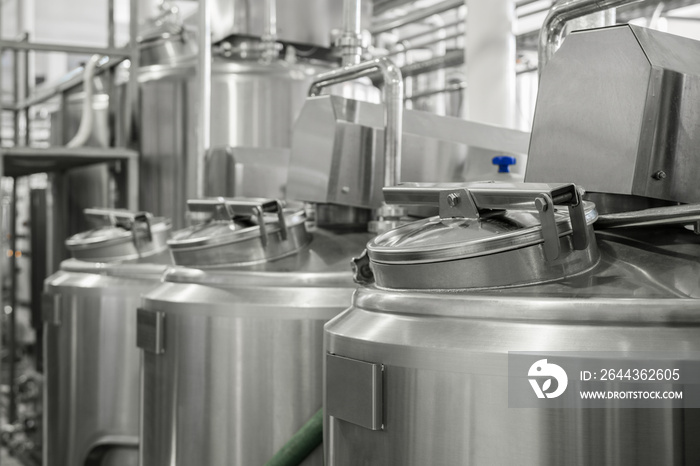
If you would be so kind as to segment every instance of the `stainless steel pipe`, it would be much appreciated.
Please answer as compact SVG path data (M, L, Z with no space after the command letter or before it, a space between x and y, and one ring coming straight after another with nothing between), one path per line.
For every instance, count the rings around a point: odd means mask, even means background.
M341 49L342 66L355 65L361 62L362 56L361 19L361 13L362 5L361 0L344 0L343 7L343 30L341 35L335 45Z
M206 153L211 145L211 89L212 55L211 51L212 41L211 33L212 29L211 6L211 0L199 0L199 27L198 42L199 50L197 67L198 77L198 86L199 110L197 130L196 179L196 191L197 197L204 197L205 185L205 161Z
M448 0L429 7L418 9L404 16L396 18L392 18L382 22L377 23L370 28L370 32L374 35L392 30L393 29L407 25L426 18L436 14L439 14L462 6L465 4L465 0Z
M318 75L312 83L309 90L309 96L316 96L320 94L322 89L337 84L350 81L371 75L377 71L381 72L384 84L383 88L385 108L384 161L385 170L384 175L384 186L394 186L400 182L401 164L401 146L403 111L403 80L401 70L389 58L382 57L354 65L347 66Z
M574 19L594 13L621 6L627 4L640 2L642 0L566 0L560 1L553 5L544 21L540 30L538 48L538 72L540 75L543 68L561 44L566 23Z

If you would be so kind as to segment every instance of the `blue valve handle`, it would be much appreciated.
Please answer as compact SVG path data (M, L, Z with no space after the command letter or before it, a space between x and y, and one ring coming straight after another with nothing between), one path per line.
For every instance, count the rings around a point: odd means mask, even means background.
M510 173L509 166L516 164L516 158L511 156L497 156L492 158L492 163L499 166L498 173Z

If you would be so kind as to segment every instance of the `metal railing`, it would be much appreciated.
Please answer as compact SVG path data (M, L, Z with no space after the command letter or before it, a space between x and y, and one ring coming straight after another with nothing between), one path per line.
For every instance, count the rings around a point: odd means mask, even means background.
M114 67L128 58L133 65L126 88L123 145L127 145L132 137L134 106L137 98L137 73L134 72L138 65L139 51L137 40L138 28L138 0L128 0L130 9L129 44L123 48L116 48L115 41L114 0L107 0L107 15L108 43L106 47L81 46L35 42L29 41L29 33L23 33L19 40L0 40L0 57L5 50L13 51L13 101L8 104L0 100L0 112L13 112L13 148L3 148L0 137L0 176L9 175L14 176L11 212L8 225L2 225L2 232L8 231L10 238L10 250L14 252L10 258L11 285L8 300L10 305L8 337L9 361L8 366L10 391L7 419L11 425L18 420L16 383L17 377L17 367L14 355L17 345L15 332L16 326L17 296L16 232L17 176L28 174L21 171L7 173L6 168L19 158L31 162L31 157L53 157L57 160L70 160L89 157L96 161L127 160L132 168L130 173L129 190L136 189L137 162L132 151L116 148L109 149L57 148L53 151L29 148L31 139L30 128L30 109L56 96L62 96L62 113L66 112L66 93L83 83L83 74L69 76L51 89L42 90L30 96L29 68L30 52L57 52L71 54L97 54L105 57L98 72L109 72L108 87L111 103L115 102L115 78ZM47 171L41 168L47 164L43 158L41 163L22 164L34 167L36 172ZM20 116L24 116L25 130L24 141L20 140ZM130 203L137 202L137 198L130 194ZM2 22L2 2L0 2L0 26ZM25 90L24 95L20 95L21 88ZM2 270L0 270L0 282L2 282ZM0 74L0 90L2 85Z

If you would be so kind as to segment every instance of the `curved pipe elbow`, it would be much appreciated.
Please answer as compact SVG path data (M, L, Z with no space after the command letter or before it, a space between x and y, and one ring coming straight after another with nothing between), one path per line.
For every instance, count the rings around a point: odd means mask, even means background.
M385 167L384 182L385 186L392 186L400 183L401 161L401 147L403 112L403 80L400 68L385 56L371 60L348 66L318 75L312 83L308 92L308 96L318 96L324 88L334 85L372 75L378 71L382 74L384 85L385 120L384 149L384 157Z

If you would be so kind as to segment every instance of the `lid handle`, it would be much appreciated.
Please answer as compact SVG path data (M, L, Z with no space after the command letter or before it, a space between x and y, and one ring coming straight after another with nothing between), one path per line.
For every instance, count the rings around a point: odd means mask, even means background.
M132 232L132 234L135 246L139 249L143 242L150 242L153 240L151 228L151 222L152 214L144 211L130 211L122 209L100 208L88 208L84 210L84 215L90 220L101 222L104 225L110 225L115 227L119 227Z
M236 218L245 217L255 217L260 228L262 245L266 247L268 243L268 234L264 217L264 213L276 213L280 230L280 234L283 240L287 240L288 234L284 212L284 204L281 200L262 198L245 198L241 197L233 198L220 198L206 199L188 200L188 208L190 212L195 212L210 213L215 218L221 218L222 214L232 221Z
M566 205L568 209L572 228L572 237L574 248L578 250L586 249L588 245L585 214L579 189L573 184L476 182L478 183L405 183L395 186L383 187L386 203L393 204L438 206L440 218L479 218L482 214L496 210L537 210L539 214L544 242L545 257L549 262L554 260L561 254L558 234L554 213L554 205Z
M693 230L696 234L700 234L700 204L683 204L685 205L670 206L627 212L599 215L596 225L596 229L617 228L625 228L677 224L693 224Z

